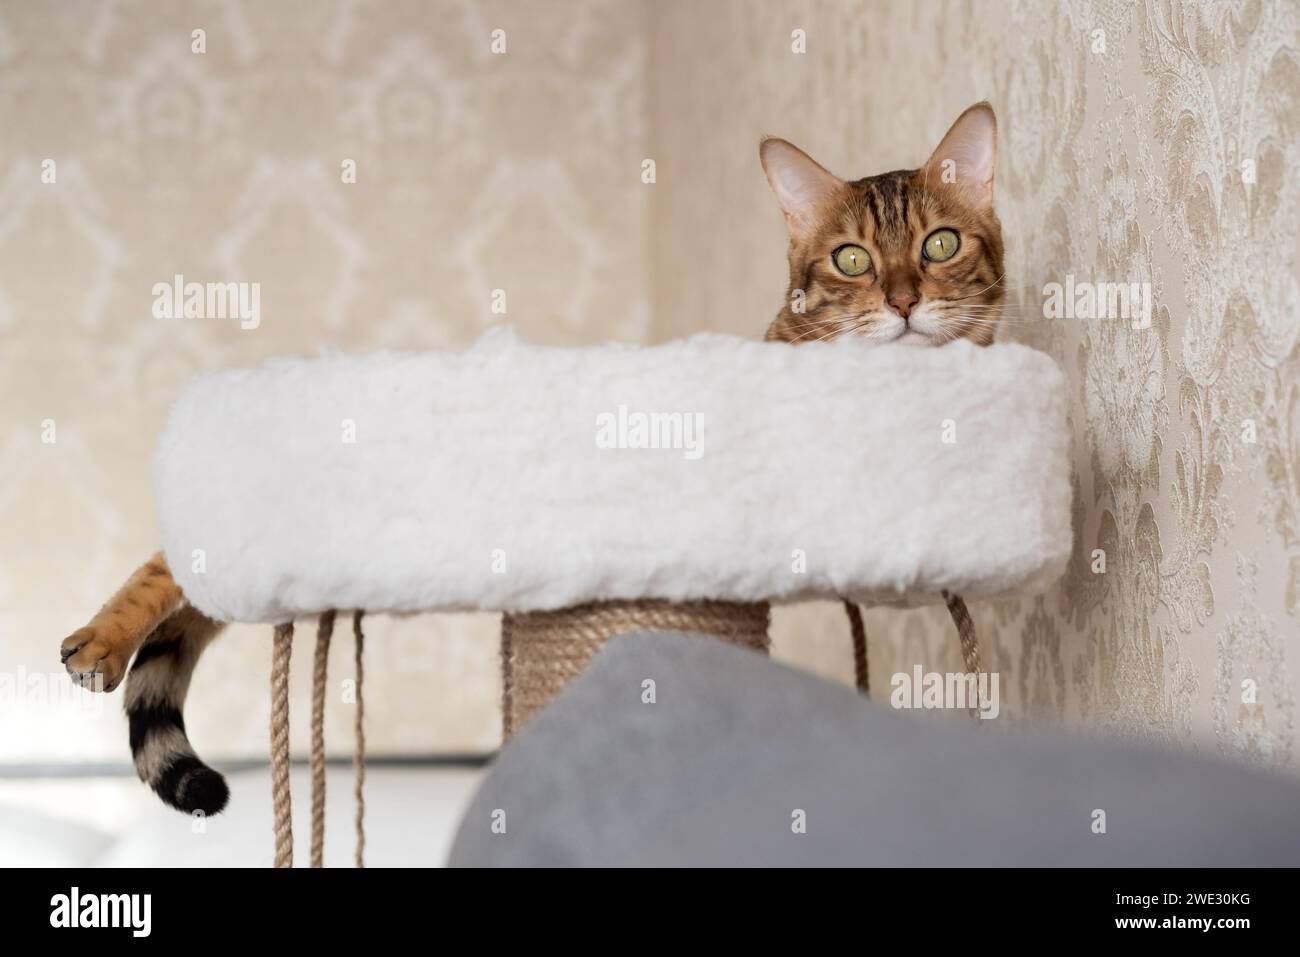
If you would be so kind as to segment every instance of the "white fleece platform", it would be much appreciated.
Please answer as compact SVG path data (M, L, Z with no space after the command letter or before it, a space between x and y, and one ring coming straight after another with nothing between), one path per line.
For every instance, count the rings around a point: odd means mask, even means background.
M225 620L276 622L330 608L393 612L429 610L541 610L612 598L787 600L837 596L904 603L936 602L944 588L972 599L1046 587L1062 573L1072 541L1064 379L1050 357L1021 346L872 347L854 340L794 347L710 334L654 347L611 345L577 349L535 347L500 329L467 351L293 359L199 377L184 390L163 433L156 463L156 487L165 556L188 598L206 614ZM660 436L675 448L635 448L652 433L637 430L638 413L680 414Z

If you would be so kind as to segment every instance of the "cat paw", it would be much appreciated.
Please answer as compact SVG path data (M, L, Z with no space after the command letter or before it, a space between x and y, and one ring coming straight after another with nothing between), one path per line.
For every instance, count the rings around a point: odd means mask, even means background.
M61 646L61 658L72 680L82 687L92 691L112 691L119 685L126 671L129 656L123 655L93 627L86 626L80 629L64 640Z

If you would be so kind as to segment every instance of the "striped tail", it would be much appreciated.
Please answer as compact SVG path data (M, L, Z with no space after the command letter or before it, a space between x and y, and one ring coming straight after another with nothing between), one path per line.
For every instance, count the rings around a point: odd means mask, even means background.
M186 735L182 709L196 662L207 645L225 627L187 604L157 626L138 651L127 678L125 707L129 722L130 744L138 776L160 796L165 803L187 813L199 811L209 815L219 813L226 804L230 793L223 777L198 759Z

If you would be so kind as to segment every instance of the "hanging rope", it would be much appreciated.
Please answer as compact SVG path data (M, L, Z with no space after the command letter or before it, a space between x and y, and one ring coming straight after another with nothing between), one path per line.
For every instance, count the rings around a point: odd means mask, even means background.
M849 619L852 637L856 688L864 695L869 694L869 679L867 645L867 641L861 612L857 604L849 601L844 601L844 606Z
M289 705L288 679L294 626L292 622L275 626L271 678L272 699L271 720L272 779L275 844L275 868L292 868L293 854L292 817L290 782Z
M355 642L355 678L356 682L355 743L354 764L355 768L356 838L355 862L357 868L364 868L364 852L365 844L364 821L365 740L364 731L364 705L362 693L364 636L361 626L363 611L358 609L354 612L353 627Z
M313 670L310 762L312 811L311 834L311 867L320 868L324 867L323 858L325 820L325 779L324 712L328 658L336 612L331 610L322 614L319 620Z
M973 621L964 601L960 596L943 591L942 595L945 600L948 610L957 629L964 663L967 672L978 674L982 671L979 648Z
M982 670L979 648L973 620L963 599L946 591L941 592L951 617L957 629L963 661L967 672L979 675ZM852 636L856 686L865 695L869 690L869 680L866 637L861 611L855 603L844 601L844 606L849 619Z
M770 643L768 632L770 612L767 604L708 601L674 603L658 599L593 603L555 611L505 614L502 623L504 735L507 739L582 670L602 644L614 635L635 630L668 630L701 633L766 653ZM275 867L292 867L293 846L290 771L288 678L294 627L292 622L275 626L271 680L272 783L275 830ZM336 612L328 611L319 620L313 672L311 737L312 817L311 866L323 867L325 768L323 722L328 654ZM363 677L364 638L361 609L353 615L356 688L355 739L356 867L364 868L364 809L365 754ZM982 668L973 621L962 597L943 591L943 596L957 629L966 670L978 674ZM843 601L853 636L855 683L864 694L870 691L866 635L860 608L855 603Z

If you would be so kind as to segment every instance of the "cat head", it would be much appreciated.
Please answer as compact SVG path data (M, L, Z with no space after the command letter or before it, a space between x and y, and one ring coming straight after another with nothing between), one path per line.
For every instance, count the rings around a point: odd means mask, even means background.
M896 171L847 182L831 174L801 150L781 138L766 138L759 147L762 165L785 216L789 232L789 286L786 303L768 331L767 339L795 342L826 340L850 333L878 343L937 345L962 337L984 346L991 343L1004 296L1003 246L1000 225L992 206L996 123L991 106L981 102L963 112L926 163L920 169Z

